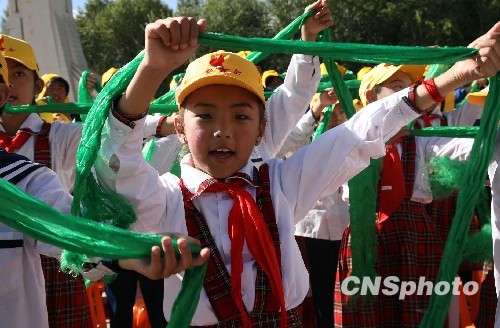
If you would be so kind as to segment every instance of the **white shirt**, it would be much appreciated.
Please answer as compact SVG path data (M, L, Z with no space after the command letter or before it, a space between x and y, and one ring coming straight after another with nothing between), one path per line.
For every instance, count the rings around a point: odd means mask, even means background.
M265 113L266 125L264 135L259 145L255 147L250 158L256 163L264 161L275 157L290 132L294 127L297 122L306 111L313 96L315 94L321 78L320 74L319 58L308 55L295 54L292 58L286 74L284 82L276 92L267 100ZM169 172L181 145L179 141L170 136L156 141L154 151L150 163L161 174Z
M59 121L55 121L51 123L51 129L49 135L49 140L51 155L52 170L55 171L64 186L71 192L75 181L76 173L76 153L81 139L83 126L79 124L69 124ZM35 133L41 132L43 121L37 113L31 113L21 125L20 129L27 128L31 129ZM35 160L35 136L31 136L15 153L22 155L33 161ZM143 131L144 136L155 135L157 123L159 119L152 116L147 116ZM5 132L4 128L0 123L0 131Z
M305 216L319 198L333 193L345 182L368 166L371 157L382 157L385 153L385 142L406 124L419 116L401 99L409 90L403 90L397 94L370 105L347 122L323 134L312 144L301 149L285 161L273 159L267 161L270 167L270 190L276 215L281 244L281 263L283 271L283 283L286 308L293 309L302 302L309 288L308 276L294 237L294 224ZM111 115L108 119L101 138L102 143L95 166L99 181L107 187L124 195L134 206L139 219L132 229L143 232L156 232L169 231L187 234L183 201L178 178L168 173L159 177L157 171L145 162L141 154L142 140L141 121L136 122L136 129L132 130ZM204 216L227 269L230 274L230 242L227 230L228 214L233 202L225 192L203 194L192 202ZM243 253L242 294L245 307L251 312L254 304L256 268L252 256L245 245ZM192 192L210 176L190 166L190 157L186 156L181 166L181 175L187 188ZM209 325L218 323L206 294L203 290L191 325ZM180 290L183 276L179 274L165 279L164 311L168 321L174 300ZM240 171L251 175L254 165L250 160ZM247 184L246 188L255 198L255 189Z
M37 241L5 225L0 222L0 240L13 240L20 239L24 241L23 247L0 249L0 327L48 327L48 318L46 304L45 283L40 260L40 253L54 257L60 255L60 249ZM47 168L43 167L31 173L17 184L20 189L52 206L58 210L66 213L70 213L71 196L60 182L54 172Z
M495 148L492 157L492 161L488 170L488 175L490 180L492 197L491 208L491 216L492 234L493 242L494 268L495 282L497 297L500 297L500 169L498 168L500 163L500 134L497 134L495 141ZM496 322L495 327L500 326L500 304L496 312Z
M430 114L436 114L442 116L444 115L447 118L448 126L472 126L481 117L484 107L482 106L474 105L467 102L464 102L461 106L453 110L443 113L441 111L439 106L434 109ZM431 126L440 126L441 124L440 119L437 118L431 121ZM423 120L419 119L419 123L424 126Z

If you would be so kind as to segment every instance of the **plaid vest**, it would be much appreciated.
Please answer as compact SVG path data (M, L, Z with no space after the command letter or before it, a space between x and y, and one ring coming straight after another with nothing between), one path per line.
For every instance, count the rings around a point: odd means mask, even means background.
M35 139L34 161L43 165L51 169L52 169L51 152L50 146L49 135L51 127L51 123L43 122L42 128L39 133L34 135Z
M202 247L208 247L211 252L206 274L204 280L204 289L208 297L213 310L219 322L218 327L243 327L241 316L231 294L231 279L215 243L205 219L188 198L193 194L181 183L181 187L183 194L187 228L189 236L200 240ZM252 325L266 323L266 327L279 327L279 303L272 293L268 278L260 266L256 264L257 268L257 276L255 286L255 300L253 310L249 315ZM267 164L263 164L259 169L255 168L253 179L259 187L257 188L256 201L258 206L262 213L273 242L281 272L281 258L279 234L273 205L270 193L269 168Z

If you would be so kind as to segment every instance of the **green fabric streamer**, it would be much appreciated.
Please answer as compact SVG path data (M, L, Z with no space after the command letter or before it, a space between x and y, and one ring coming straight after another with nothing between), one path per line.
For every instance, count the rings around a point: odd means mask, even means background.
M272 40L283 40L290 39L301 27L304 23L306 19L313 15L314 11L311 10L304 13L293 21L275 36ZM255 51L252 51L246 58L255 64L259 63L262 60L266 58L270 54L275 52L273 50L267 53ZM252 47L247 48L240 48L243 49L255 49Z
M475 126L441 126L437 127L429 127L421 129L410 129L411 136L430 137L438 137L461 138L473 138L477 135L479 131L479 127Z
M432 191L432 195L434 199L443 199L449 197L454 192L458 190L462 182L463 177L468 164L468 161L463 161L453 160L445 156L436 156L431 158L429 162L426 166L426 170L428 174L429 184Z
M98 186L91 172L91 168L96 160L101 141L101 133L114 99L122 94L131 80L144 56L142 51L136 58L116 72L113 78L106 85L93 104L82 132L82 138L77 152L76 179L74 189L74 197L72 205L72 214L82 216L86 213L94 212L96 208L94 202L91 202L94 192L93 187ZM207 266L188 269L185 273L186 277L179 294L176 299L174 308L171 314L171 321L176 322L176 327L188 327L196 309L203 280L188 282L193 278L203 278ZM113 202L121 198L119 194L108 191L99 197L105 196L111 200L108 204L114 212L116 217L121 217L128 213L135 214L133 208L130 204L125 205ZM122 244L130 247L130 242L125 240Z
M155 149L155 144L158 138L154 138L150 140L143 145L142 154L146 162L150 163L151 159Z
M487 260L493 260L493 250L492 229L491 224L485 224L480 231L468 237L465 246L465 250L463 254L463 260L467 260L476 263L482 263Z
M51 103L44 105L39 106L37 105L28 105L10 106L7 102L4 106L5 112L9 114L32 113L36 113L49 112L53 113L76 114L84 114L88 113L91 107L91 104L69 103ZM150 114L158 113L170 115L178 111L177 105L173 104L150 104Z
M112 259L143 258L150 258L151 247L156 245L161 248L161 235L142 234L95 222L59 212L45 203L25 193L15 186L0 178L0 191L3 201L10 206L0 206L0 221L30 237L55 246L78 253L84 251L88 256ZM177 323L172 327L189 327L198 303L207 265L196 267L186 270L181 290L175 301L171 316L171 322ZM200 253L200 247L189 243L190 251L196 255ZM176 256L180 255L176 238L172 238L172 243Z
M350 216L350 237L352 253L352 269L351 276L360 277L370 277L371 281L375 281L376 272L375 267L375 262L377 255L376 237L377 205L377 183L380 177L380 168L383 158L371 159L368 167L348 181L350 206L349 210ZM350 299L353 300L360 298L362 301L371 299L357 296Z
M264 38L247 38L214 33L203 33L199 35L199 44L217 48L238 50L243 49L252 49L261 51L265 53L278 53L293 54L298 53L333 58L338 60L369 63L379 63L383 62L397 65L404 64L432 64L436 63L447 64L451 64L455 62L473 57L477 54L477 49L461 47L446 47L440 48L397 46L385 46L364 44L348 43L322 42L314 42L283 40L272 40Z
M330 122L333 111L333 106L328 106L324 111L324 115L322 120L321 121L318 125L314 134L312 137L312 141L313 141L322 134L328 130L329 122Z
M486 175L486 171L494 148L494 141L497 130L497 124L500 118L500 97L499 90L500 74L498 74L492 79L489 94L486 100L485 106L480 125L480 130L475 140L470 156L470 163L467 167L459 193L458 197L456 213L453 219L443 255L437 279L437 282L445 281L451 284L456 275L459 266L461 262L469 225L474 211L473 207L476 203ZM429 308L421 323L420 327L431 327L442 326L447 314L451 299L452 293L445 295L432 294Z
M175 88L171 90L170 90L166 93L152 102L152 104L169 104L172 102L176 103L175 102Z

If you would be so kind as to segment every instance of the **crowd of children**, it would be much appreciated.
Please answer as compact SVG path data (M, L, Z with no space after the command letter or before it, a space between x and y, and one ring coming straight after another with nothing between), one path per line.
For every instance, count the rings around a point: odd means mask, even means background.
M317 94L322 73L318 56L294 54L285 75L270 69L263 73L242 54L220 51L207 54L189 63L184 76L174 83L178 113L170 118L147 115L152 98L166 76L189 60L198 48L198 35L206 30L207 21L183 17L161 19L145 27L145 55L125 92L114 101L103 130L93 173L105 190L123 195L134 208L138 221L129 229L143 233L175 232L197 239L203 249L198 257L192 257L185 238L179 239L180 259L175 259L169 237L163 239L164 260L158 247L152 248L150 260L120 260L118 277L108 286L111 327L132 327L132 309L139 280L152 327L166 326L184 280L184 269L209 263L191 327L418 327L428 308L431 295L414 293L402 299L398 295L381 293L371 299L345 294L345 282L352 278L352 257L348 181L368 166L371 159L382 158L376 210L376 250L375 271L378 278L396 277L403 282L436 281L457 201L456 192L444 199L434 199L426 165L436 156L468 161L473 139L411 136L408 127L474 126L481 117L488 88L470 95L457 106L450 106L450 94L478 80L483 85L500 70L500 23L469 45L479 50L475 58L459 61L436 77L425 76L425 66L381 64L360 70L359 100L354 100L358 112L348 120L333 88ZM55 74L40 75L35 53L27 42L1 34L2 48L0 59L0 176L60 211L69 214L76 173L76 152L82 137L82 124L70 123L76 117L30 114L8 114L3 109L4 104L23 105L45 102L68 102L69 83ZM0 224L0 277L7 279L0 289L0 327L93 327L83 279L61 272L58 259L61 251ZM315 12L301 27L301 40L315 41L319 33L333 24L326 0L318 0L306 8ZM489 174L491 189L494 251L499 249L497 165L500 151L495 152ZM463 284L471 280L472 271L487 271L483 289L493 290L492 263L465 264L458 274ZM478 326L494 326L496 297L480 303L481 312L473 318ZM153 136L159 138L146 162L143 152L144 141ZM458 307L451 305L446 324L457 327ZM308 317L304 301L312 293L313 314ZM103 86L118 70L114 68L103 74ZM170 173L177 155L181 164L178 174ZM319 124L327 124L323 134L312 137ZM498 298L500 270L494 266ZM93 75L86 86L95 95ZM112 270L118 265L95 259ZM472 220L471 233L479 229L476 218ZM275 91L267 100L263 91Z

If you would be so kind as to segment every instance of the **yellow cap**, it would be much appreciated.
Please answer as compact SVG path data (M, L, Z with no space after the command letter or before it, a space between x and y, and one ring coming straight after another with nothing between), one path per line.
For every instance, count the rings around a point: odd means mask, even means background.
M466 97L467 101L472 104L475 105L482 105L484 106L486 100L487 94L488 96L489 89L485 90L484 90L477 92L469 93Z
M278 72L274 70L268 70L264 72L263 72L261 81L263 86L266 87L267 87L266 82L268 78L272 76L276 76L278 77L280 76Z
M236 54L239 55L241 57L245 58L252 52L250 51L240 51Z
M103 73L101 80L101 83L103 87L111 78L118 70L117 68L113 67L112 67L107 70L107 71Z
M0 54L0 74L2 77L4 81L4 82L7 86L9 85L8 76L8 67L6 62L4 56Z
M336 65L339 70L339 72L343 75L341 76L345 76L347 71L347 68L335 62ZM321 63L320 68L321 72L320 70L321 75L327 75L328 73L326 66L324 63Z
M359 99L353 99L353 105L356 111L356 112L363 108L364 107L362 103Z
M176 90L176 102L180 106L188 95L198 89L210 85L229 85L241 87L253 93L265 104L264 90L262 89L260 74L256 66L251 62L241 57L234 53L226 52L215 52L203 56L194 61L187 67L185 76Z
M22 64L29 69L35 71L39 76L39 69L34 52L30 44L23 40L18 39L1 33L0 38L0 50L5 58L9 58L14 60Z
M39 94L37 98L37 99L41 99L45 96L47 88L47 84L52 77L56 77L60 75L53 73L47 73L49 74L45 74L40 77L43 80L44 84L42 91Z
M368 72L362 77L359 92L360 99L364 107L367 105L366 92L373 89L376 86L382 83L388 79L398 71L401 71L408 74L413 82L417 82L418 76L422 76L425 69L425 65L402 65L396 66L388 64L383 63L376 66Z
M357 80L361 80L363 76L367 73L372 70L372 67L366 66L362 68L358 71L356 76Z

